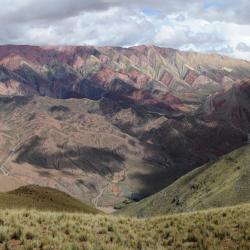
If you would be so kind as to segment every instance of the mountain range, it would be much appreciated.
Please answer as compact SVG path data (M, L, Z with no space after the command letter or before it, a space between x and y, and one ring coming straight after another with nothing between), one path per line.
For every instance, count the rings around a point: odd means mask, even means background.
M250 62L213 54L202 54L144 45L127 48L114 47L68 46L63 47L51 46L9 46L0 46L0 174L0 191L8 191L23 185L35 184L56 188L97 207L109 207L126 199L137 201L155 193L172 184L179 178L206 163L215 161L221 156L247 144L249 140L250 128Z

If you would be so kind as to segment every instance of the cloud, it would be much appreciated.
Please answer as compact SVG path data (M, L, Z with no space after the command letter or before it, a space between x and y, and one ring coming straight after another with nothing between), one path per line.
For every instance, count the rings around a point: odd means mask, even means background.
M41 1L31 0L0 0L0 44L24 44L81 45L87 44L98 45L129 46L140 44L152 44L186 50L195 50L203 52L217 52L246 59L250 59L248 48L250 39L250 2L246 0L235 1L231 0L164 0L129 0L125 1L117 0L45 0Z
M112 6L112 2L93 0L89 1L83 0L45 0L41 1L31 0L12 0L14 1L6 0L0 0L2 6L7 6L7 8L1 8L0 13L0 20L4 22L15 23L19 22L40 21L48 21L68 18L77 15L82 12L105 10Z
M250 45L248 45L245 43L242 42L238 44L236 48L238 51L245 52L250 52Z
M168 25L162 26L158 33L156 34L154 42L161 46L165 46L177 48L193 48L199 50L208 51L217 47L226 42L226 41L222 33L218 31L216 25L210 25L206 22L199 20L186 18L184 22L173 18Z
M34 20L45 20L63 19L78 15L83 12L98 11L106 10L110 8L117 7L129 9L133 8L136 9L145 10L150 13L151 12L160 11L166 15L179 13L182 12L194 17L199 17L211 21L228 21L242 24L246 24L250 23L250 17L249 13L250 7L250 2L247 0L240 0L236 1L230 0L188 0L190 1L182 0L129 0L125 1L121 0L45 0L41 1L31 0L0 0L1 5L0 16L0 21L17 22L22 22Z

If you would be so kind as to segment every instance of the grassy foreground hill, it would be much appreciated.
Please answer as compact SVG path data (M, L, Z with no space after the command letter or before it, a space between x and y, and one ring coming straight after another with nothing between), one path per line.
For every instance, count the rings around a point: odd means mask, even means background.
M119 214L143 217L159 215L176 212L185 212L216 207L221 207L235 205L243 203L250 202L250 144L222 157L216 161L207 164L199 168L194 170L182 177L160 192L153 195L137 203L130 204L117 213Z
M98 214L98 210L89 206L74 198L65 193L59 191L51 188L32 185L30 186L25 186L13 191L6 193L0 193L0 209L32 209L50 211L80 212L94 214ZM1 227L1 220L0 225Z
M87 215L80 213L57 213L30 211L0 210L0 249L67 249L110 250L151 249L225 249L250 249L250 205L242 205L237 207L214 209L200 212L181 214L145 219L141 219L99 215Z

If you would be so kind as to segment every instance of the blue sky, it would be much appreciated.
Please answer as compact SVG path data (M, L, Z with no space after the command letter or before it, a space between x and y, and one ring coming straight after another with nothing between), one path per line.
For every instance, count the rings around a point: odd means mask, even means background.
M171 47L183 50L193 50L201 52L214 52L250 60L250 0L244 0L210 0L132 0L45 0L41 1L33 0L0 0L0 44L24 44L47 45L91 45L131 46L141 44L153 44L165 47Z
M222 2L214 1L207 1L209 2L205 2L203 6L204 10L214 9L218 9L219 11L219 9L223 10L223 7L226 5Z
M157 9L151 8L146 8L148 7L144 8L143 7L142 12L147 16L157 16L161 15L161 11Z

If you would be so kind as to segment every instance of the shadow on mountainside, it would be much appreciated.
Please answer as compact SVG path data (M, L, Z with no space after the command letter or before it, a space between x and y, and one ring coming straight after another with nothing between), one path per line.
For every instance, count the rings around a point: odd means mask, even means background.
M69 169L78 168L90 173L97 173L105 176L106 175L119 171L123 170L123 163L125 160L124 156L116 152L110 150L106 148L80 147L76 146L76 147L60 149L58 148L56 152L52 153L47 152L42 146L42 140L39 136L34 136L28 143L24 145L18 150L17 154L16 162L20 164L24 163L28 163L36 167L44 168L49 169L54 169L64 171L65 169Z

